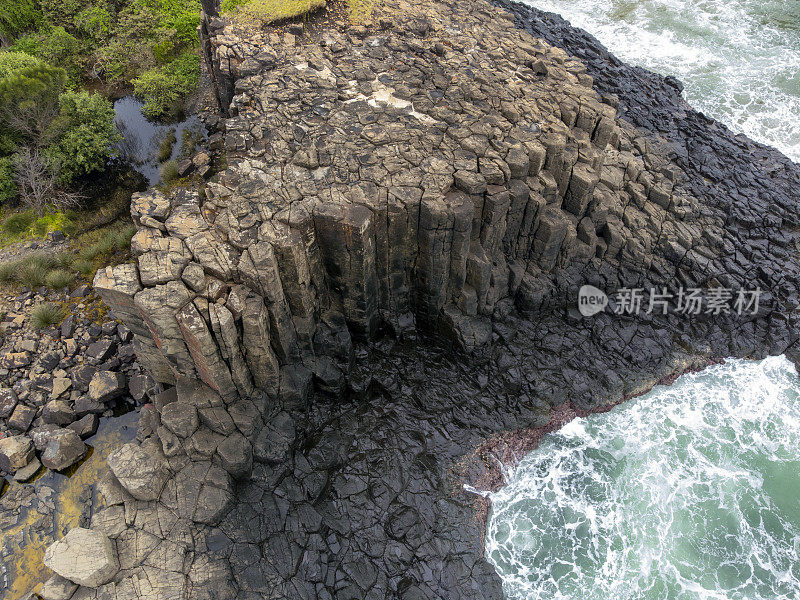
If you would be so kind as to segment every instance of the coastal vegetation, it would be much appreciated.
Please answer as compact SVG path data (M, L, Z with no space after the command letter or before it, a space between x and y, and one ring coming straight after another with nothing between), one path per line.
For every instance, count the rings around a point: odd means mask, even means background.
M274 22L308 15L328 4L326 0L222 0L221 5L222 13L232 17L239 22L258 25L262 26ZM346 4L350 19L354 23L363 23L371 14L375 0L347 0Z
M199 73L198 28L201 8L199 0L0 0L0 247L22 240L44 236L55 229L70 235L92 227L76 228L75 223L95 222L94 215L86 213L97 210L108 190L98 190L96 174L116 170L125 162L123 134L115 122L113 100L131 92L143 102L142 112L151 120L169 121L178 118L197 85ZM170 152L174 140L165 140L160 152ZM59 283L58 277L51 277L52 283Z

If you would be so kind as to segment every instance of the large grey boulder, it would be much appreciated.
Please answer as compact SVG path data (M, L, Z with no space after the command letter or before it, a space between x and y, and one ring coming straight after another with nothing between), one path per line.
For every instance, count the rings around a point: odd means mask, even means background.
M108 456L107 463L110 469L120 483L134 498L144 501L152 501L158 499L169 476L169 470L164 459L153 450L146 451L141 447L132 442L126 444Z
M35 455L35 451L33 441L26 436L18 435L0 439L0 469L9 473L13 473L26 466Z
M44 451L41 456L41 461L44 466L50 469L59 471L68 468L84 457L87 451L87 447L77 433L70 429L62 429L55 432L50 436Z
M59 575L79 585L94 588L109 582L119 570L119 565L115 549L111 540L103 534L97 531L81 528L74 528L65 537L49 546L45 553L44 564Z

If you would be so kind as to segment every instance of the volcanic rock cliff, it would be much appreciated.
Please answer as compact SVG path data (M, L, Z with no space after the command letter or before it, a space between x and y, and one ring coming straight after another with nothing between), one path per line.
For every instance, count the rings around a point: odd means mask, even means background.
M600 48L589 64L515 26L513 13L479 0L385 1L367 26L351 27L325 12L307 23L245 33L214 17L204 22L208 59L225 117L218 125L229 167L199 192L145 193L133 200L135 263L99 271L93 287L134 334L138 358L167 389L142 410L138 440L114 453L91 527L113 540L98 589L81 587L73 598L501 598L499 579L482 557L482 526L462 483L488 479L486 455L472 451L501 432L553 425L568 412L599 409L647 389L657 381L718 358L786 353L797 361L798 167L776 152L751 144L692 112L660 77L631 74ZM588 283L613 295L622 288L763 290L758 313L603 312L585 319L576 311L577 290ZM533 22L527 9L511 5L521 24ZM618 67L607 81L603 60Z

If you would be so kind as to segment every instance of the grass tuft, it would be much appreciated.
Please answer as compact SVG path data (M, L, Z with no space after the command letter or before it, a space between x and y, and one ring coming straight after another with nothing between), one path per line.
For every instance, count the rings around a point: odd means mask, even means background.
M63 312L60 306L50 302L46 302L36 306L31 313L31 323L34 328L38 329L42 329L56 325L63 319Z
M161 175L162 181L164 185L169 186L176 183L180 178L178 171L177 164L175 161L167 161L162 167L161 171Z
M176 131L174 128L167 131L161 141L157 155L158 162L163 163L170 159L172 155L174 146L177 141Z
M0 265L0 283L4 283L6 284L11 283L15 281L17 276L17 264L14 262L7 262Z
M53 267L55 262L51 256L42 253L29 255L17 262L16 279L22 285L34 290L45 285L47 276L49 272Z
M46 284L48 288L58 291L71 286L74 281L74 276L70 273L61 269L55 269L57 270L50 271L46 277Z
M95 271L94 267L91 261L81 258L74 261L72 266L74 270L81 274L85 276L91 275Z

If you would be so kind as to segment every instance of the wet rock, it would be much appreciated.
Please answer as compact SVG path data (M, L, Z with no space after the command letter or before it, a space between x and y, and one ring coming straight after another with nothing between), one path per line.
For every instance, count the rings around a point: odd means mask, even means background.
M106 360L112 356L116 349L116 343L112 340L104 340L95 342L89 345L86 351L86 356L90 357L102 362Z
M68 468L84 457L87 451L87 447L75 431L68 429L63 429L52 433L41 456L41 461L44 466L50 469L59 471Z
M54 377L52 383L51 398L58 399L65 395L72 387L72 380L68 377Z
M213 431L222 435L230 435L235 429L235 425L231 417L224 408L207 407L209 408L199 408L199 417L201 422Z
M36 473L41 469L42 465L38 458L34 456L28 464L14 473L14 480L18 482L26 482L33 478Z
M260 431L253 445L254 458L260 462L277 463L283 460L287 455L295 438L295 424L288 412L281 412L275 417Z
M241 478L245 477L249 474L252 467L253 457L252 445L244 436L238 433L235 433L225 438L223 442L218 445L217 452L220 458L221 465L233 478Z
M198 462L189 464L177 474L175 478L178 513L198 523L211 524L216 524L219 520L228 510L233 500L231 479L228 473L221 468L208 462Z
M94 435L97 431L99 420L96 414L87 414L78 420L70 424L67 428L72 430L79 435L80 438L84 440Z
M32 440L25 436L18 435L7 437L0 439L0 469L8 473L14 473L28 465L35 455L34 445Z
M129 394L138 402L142 401L154 391L155 382L149 374L138 374L131 377L128 382Z
M139 500L149 501L158 499L169 476L169 470L163 458L159 457L151 447L148 451L133 443L127 443L121 448L113 452L108 458L107 462L110 469L124 489L135 498Z
M283 405L289 408L300 408L307 405L313 386L313 375L312 371L302 365L286 365L280 369L280 381L279 394Z
M67 535L47 548L44 558L44 564L61 576L79 585L94 588L110 581L119 570L119 565L113 544L109 538L97 531L81 528L71 529Z

